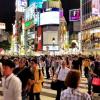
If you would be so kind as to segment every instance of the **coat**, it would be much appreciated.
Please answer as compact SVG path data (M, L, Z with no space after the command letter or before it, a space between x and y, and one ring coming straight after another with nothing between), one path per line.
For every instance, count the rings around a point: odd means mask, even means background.
M37 67L34 71L34 80L35 82L33 86L33 93L40 93L42 89L42 83L44 78L43 75L42 70ZM40 73L40 74L39 75L39 73Z

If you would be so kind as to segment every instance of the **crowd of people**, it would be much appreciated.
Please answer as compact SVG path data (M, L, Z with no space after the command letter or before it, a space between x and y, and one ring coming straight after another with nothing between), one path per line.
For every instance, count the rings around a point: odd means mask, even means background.
M91 94L97 92L95 93L100 93L100 85L98 86L93 85L92 82L93 78L96 77L100 78L100 56L93 56L73 55L68 55L56 56L44 55L46 56L30 57L21 56L19 57L5 56L1 56L0 63L0 78L2 81L3 91L4 97L3 95L4 100L40 100L40 92L41 94L44 78L51 79L53 80L51 81L57 81L59 85L59 86L57 89L57 91L56 100L74 100L72 99L79 100L91 100ZM78 88L82 75L83 72L84 74L84 75L87 79L88 85L88 89L87 93L83 93L78 90Z

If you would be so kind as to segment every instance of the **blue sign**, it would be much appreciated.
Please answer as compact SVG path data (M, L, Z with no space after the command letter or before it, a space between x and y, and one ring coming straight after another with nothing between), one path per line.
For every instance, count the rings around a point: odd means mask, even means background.
M31 3L43 2L43 0L29 0L29 5L33 4Z

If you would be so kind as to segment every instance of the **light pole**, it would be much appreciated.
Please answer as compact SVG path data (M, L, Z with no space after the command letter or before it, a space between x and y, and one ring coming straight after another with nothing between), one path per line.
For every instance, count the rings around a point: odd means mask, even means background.
M55 49L54 51L55 43L55 38L53 37L52 39L53 45L54 57L55 55Z

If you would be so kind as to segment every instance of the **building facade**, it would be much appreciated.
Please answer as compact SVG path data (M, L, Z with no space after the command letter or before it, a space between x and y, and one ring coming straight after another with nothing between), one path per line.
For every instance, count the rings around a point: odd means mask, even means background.
M100 42L99 44L100 38L100 0L81 0L81 24L82 40L82 48L83 52L85 52L87 54L96 54L94 55L100 54Z

